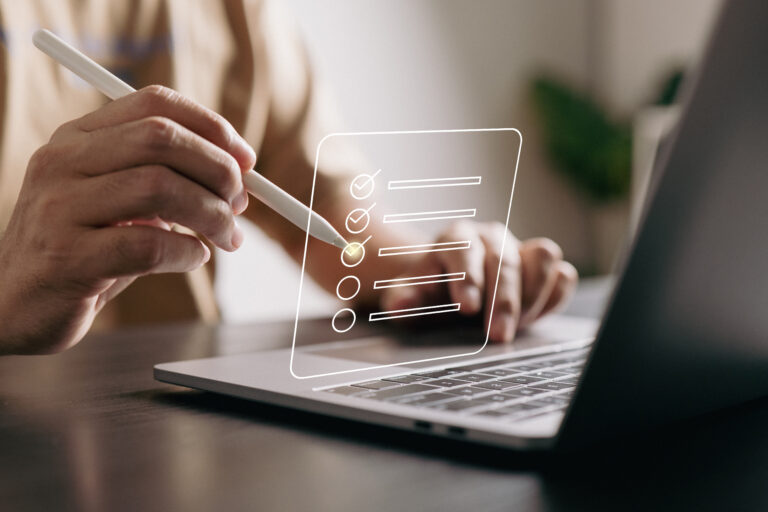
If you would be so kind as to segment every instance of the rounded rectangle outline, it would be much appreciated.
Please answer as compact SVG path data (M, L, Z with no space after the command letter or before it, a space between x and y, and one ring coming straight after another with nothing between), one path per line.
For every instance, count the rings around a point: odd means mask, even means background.
M309 375L299 375L295 372L293 367L296 348L296 340L304 278L311 220L311 215L308 215L300 279L289 366L289 371L293 377L300 380L314 378L365 371L382 368L450 359L475 355L479 353L487 346L490 332L490 328L498 285L505 245L509 234L509 222L523 140L522 134L515 128L476 128L472 129L407 130L399 131L334 132L326 135L319 141L316 152L309 208L310 214L313 210L317 172L321 147L325 141L333 137L348 136L399 135L441 133L513 132L517 134L519 141L512 184L505 223L505 234L502 241L501 254L492 300L491 310L484 342L482 346L473 352L387 364Z

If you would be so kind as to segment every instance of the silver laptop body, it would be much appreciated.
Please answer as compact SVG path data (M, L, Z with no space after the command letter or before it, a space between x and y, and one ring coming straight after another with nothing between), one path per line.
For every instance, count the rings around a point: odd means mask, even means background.
M572 449L610 437L624 435L768 395L768 90L768 30L768 3L738 0L726 4L695 78L688 80L682 119L660 155L643 218L602 322L556 315L541 322L510 346L489 346L476 356L419 365L383 367L359 373L344 373L312 379L295 379L289 372L290 349L160 364L155 367L155 378L160 381L379 425L521 449ZM401 343L396 336L373 332L351 339L304 347L302 357L338 372L394 361L427 359L438 349L433 344ZM435 329L428 336L455 336Z

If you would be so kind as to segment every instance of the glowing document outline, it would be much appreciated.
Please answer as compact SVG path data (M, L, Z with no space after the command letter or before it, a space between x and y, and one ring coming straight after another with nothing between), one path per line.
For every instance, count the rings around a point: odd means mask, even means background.
M476 133L509 132L517 134L519 141L517 154L514 167L514 172L505 223L506 230L502 242L500 254L504 255L504 249L509 233L508 229L518 170L523 141L521 132L514 128L478 128L474 129L411 130L401 131L336 132L328 134L321 139L317 145L309 208L309 212L313 211L320 151L324 143L329 139L335 137L391 135L402 135L440 133ZM371 370L376 369L465 357L478 354L487 346L489 337L489 329L487 329L483 345L475 351L468 353L450 355L411 361L406 361L395 363L310 375L298 375L294 369L294 360L296 349L296 340L305 272L311 217L308 213L299 289L290 358L289 369L292 376L297 379L306 379ZM492 317L501 269L502 259L500 258L491 304L488 326L490 326Z

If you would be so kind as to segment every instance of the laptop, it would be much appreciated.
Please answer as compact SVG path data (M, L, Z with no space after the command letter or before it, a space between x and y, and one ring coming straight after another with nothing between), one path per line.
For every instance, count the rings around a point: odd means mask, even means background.
M515 449L575 449L610 438L650 430L665 424L768 395L768 99L768 30L768 3L740 0L726 3L695 76L686 83L683 115L659 156L640 224L601 322L559 315L544 319L509 346L489 346L473 356L389 367L386 361L427 360L437 344L403 339L396 331L365 333L300 348L303 358L335 371L314 379L296 379L289 373L290 349L159 364L153 371L158 381L369 423ZM435 329L413 336L461 344L461 329ZM361 372L348 371L373 365L377 368Z

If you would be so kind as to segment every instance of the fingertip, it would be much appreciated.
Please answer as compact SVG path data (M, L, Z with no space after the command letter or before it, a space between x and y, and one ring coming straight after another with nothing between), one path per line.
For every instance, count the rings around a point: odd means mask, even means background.
M247 154L247 158L245 162L246 165L244 166L243 171L246 172L254 168L256 164L257 159L257 155L255 151L252 146L246 143Z
M578 283L579 279L579 275L578 271L570 262L564 261L560 261L558 264L558 268L559 272L563 274L570 285L574 286Z
M235 215L239 215L243 213L247 208L249 204L249 200L247 191L244 188L240 195L234 200L233 205L233 212Z
M204 254L203 259L201 263L201 266L209 262L211 257L211 252L209 248L206 244L201 242L201 244L203 248Z
M456 300L462 303L462 311L466 314L475 314L479 312L482 306L481 292L480 292L479 288L473 285L469 285L459 288L459 297L455 297Z
M500 315L493 319L489 332L489 336L492 341L503 344L509 344L513 341L516 328L514 320L511 315L503 314L505 315Z
M252 146L242 137L238 136L239 140L238 142L237 155L234 155L240 166L243 173L244 173L254 168L256 163L257 157L256 153Z
M232 235L231 240L232 251L239 249L242 244L244 240L244 233L242 229L236 221L234 223Z

